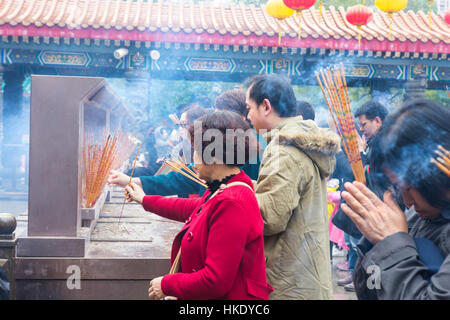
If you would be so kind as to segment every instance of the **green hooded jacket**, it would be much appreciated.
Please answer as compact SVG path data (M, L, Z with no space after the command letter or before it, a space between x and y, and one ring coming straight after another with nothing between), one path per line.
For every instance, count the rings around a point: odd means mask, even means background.
M340 149L340 137L327 129L319 128L313 121L295 117L284 120L276 128L265 134L264 138L268 143L264 153L255 190L264 223L266 265L268 282L275 288L269 298L288 300L333 299L330 259L326 179L335 169L335 155Z

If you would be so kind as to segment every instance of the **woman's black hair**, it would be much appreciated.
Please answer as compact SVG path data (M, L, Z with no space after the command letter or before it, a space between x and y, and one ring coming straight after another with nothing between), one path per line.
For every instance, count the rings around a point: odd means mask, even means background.
M223 147L221 150L212 149L210 156L215 158L218 163L222 163L231 166L241 166L248 162L253 152L256 155L257 142L253 132L247 122L243 120L238 113L230 111L219 111L202 116L189 126L188 130L192 146L195 151L200 154L204 163L211 164L209 160L205 158L205 150L210 144L220 142ZM207 138L205 134L210 129L211 139ZM201 141L195 141L193 140L201 137ZM199 133L193 131L200 129ZM221 141L216 141L216 139L221 139Z
M248 111L246 107L246 98L245 93L241 90L233 89L235 90L230 90L223 93L216 98L214 106L215 110L226 110L233 111L247 118Z
M450 151L450 109L437 102L424 99L415 99L407 101L396 111L388 115L380 130L374 139L369 159L372 176L377 184L387 187L389 183L385 175L386 169L390 170L399 178L401 182L417 189L430 205L441 208L445 208L450 206L449 192L450 188L450 179L429 160L436 156L435 151L439 144Z
M208 113L209 113L208 109L205 108L201 105L196 103L192 103L194 104L187 105L184 109L182 113L186 113L186 117L189 124L193 123L195 120Z

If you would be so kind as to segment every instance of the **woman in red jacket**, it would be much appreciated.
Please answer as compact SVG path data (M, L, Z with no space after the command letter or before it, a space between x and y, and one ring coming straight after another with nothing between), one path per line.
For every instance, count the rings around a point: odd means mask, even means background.
M185 225L177 235L172 246L171 259L173 263L181 247L179 272L154 279L150 282L149 295L150 299L161 299L167 296L174 296L180 299L268 299L270 293L273 289L266 281L263 235L263 224L251 179L238 168L251 158L252 133L250 127L238 114L228 111L220 111L199 118L189 130L194 150L194 162L200 178L207 182L208 188L202 198L193 199L167 198L160 196L146 196L137 184L132 184L126 187L128 201L133 200L143 204L144 209L166 218L178 221L185 221Z

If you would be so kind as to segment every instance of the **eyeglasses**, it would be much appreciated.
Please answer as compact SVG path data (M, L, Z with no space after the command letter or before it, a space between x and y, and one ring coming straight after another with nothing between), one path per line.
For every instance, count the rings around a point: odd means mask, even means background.
M364 129L367 124L367 122L359 122L358 125L360 130Z

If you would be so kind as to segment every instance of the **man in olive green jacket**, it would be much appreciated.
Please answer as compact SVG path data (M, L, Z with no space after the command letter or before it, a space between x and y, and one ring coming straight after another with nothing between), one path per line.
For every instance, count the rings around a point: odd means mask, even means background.
M262 134L268 144L264 152L258 179L255 188L256 195L264 223L266 266L268 281L274 289L269 299L333 299L329 245L326 178L333 172L335 165L335 154L340 150L340 138L329 130L318 128L313 121L295 117L296 100L292 88L285 78L276 75L252 77L247 83L248 88L246 101L249 112L248 117L257 131Z

